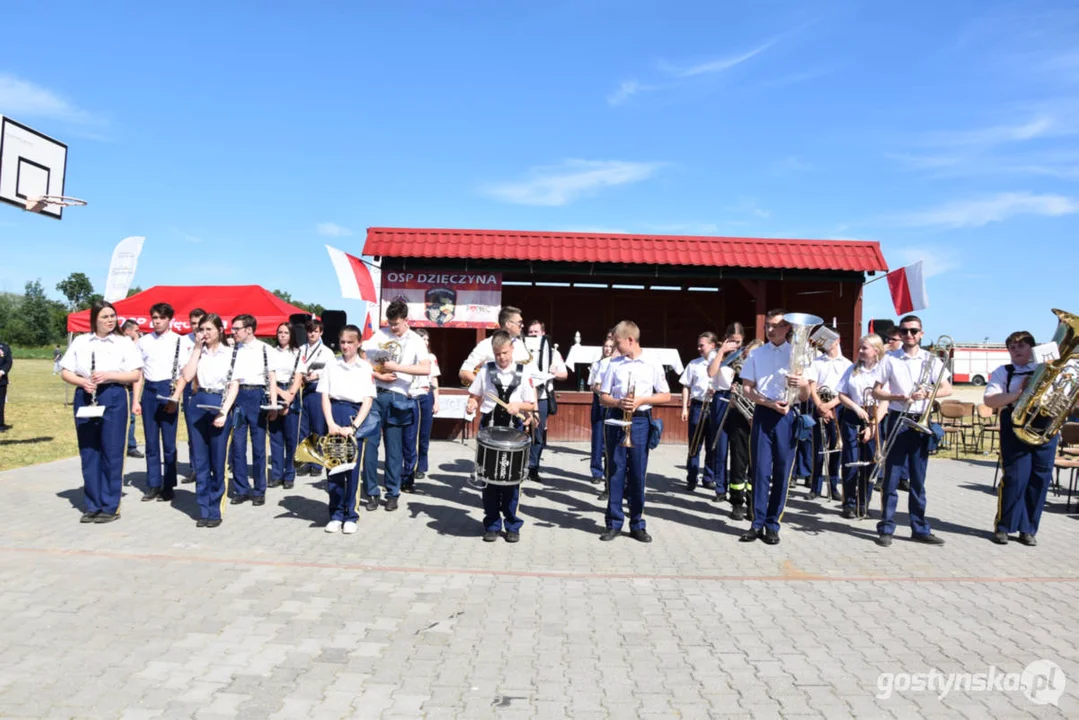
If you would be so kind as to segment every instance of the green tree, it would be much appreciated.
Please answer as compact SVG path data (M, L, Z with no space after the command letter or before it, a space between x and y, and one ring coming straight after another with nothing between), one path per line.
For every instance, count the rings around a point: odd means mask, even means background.
M136 286L129 290L126 296L128 298L139 293L143 292L143 288Z
M325 309L321 304L313 303L306 303L292 298L289 292L278 289L274 289L271 293L282 300L314 315L321 316Z
M83 272L73 272L66 279L57 284L56 289L62 293L68 300L70 309L79 310L89 307L93 303L94 290L92 282Z
M54 337L54 330L50 313L50 302L46 297L40 280L26 283L24 296L19 303L17 311L8 323L7 341L13 344L40 346L49 343Z

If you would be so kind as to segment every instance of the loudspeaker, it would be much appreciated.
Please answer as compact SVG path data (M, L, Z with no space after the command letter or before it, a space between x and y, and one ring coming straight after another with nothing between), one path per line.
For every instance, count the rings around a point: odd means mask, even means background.
M306 325L304 324L313 317L310 313L294 313L289 316L289 321L290 325Z
M888 333L898 324L889 319L871 319L869 322L869 332L878 334L886 345Z
M339 351L339 335L341 330L347 323L347 312L340 310L324 310L321 315L321 319L323 324L323 342L335 351Z

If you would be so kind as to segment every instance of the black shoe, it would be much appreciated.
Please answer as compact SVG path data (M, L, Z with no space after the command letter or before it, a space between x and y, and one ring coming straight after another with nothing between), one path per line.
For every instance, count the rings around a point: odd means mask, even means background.
M4 424L5 425L0 425L0 432L6 432L12 429L13 427L12 425Z
M222 519L210 519L206 521L205 527L210 528L214 528L219 527L222 523Z
M841 512L841 518L846 519L855 519L855 513L854 509L845 506Z
M743 521L746 516L746 511L744 507L740 506L736 506L732 508L731 515L731 519L734 521Z
M278 487L282 485L282 480L270 480L267 484L267 488L274 488Z
M181 479L181 483L185 484L189 484L195 482L196 478L194 472L193 472L186 476Z
M770 545L774 545L779 544L780 540L778 532L770 529L766 529L762 538L764 543Z
M307 464L301 464L296 466L295 471L296 476L300 477L309 475L309 469Z
M831 490L831 499L834 501L842 501L843 497L839 490Z
M425 479L427 473L423 472L416 472L414 476L415 479L420 480Z
M600 541L607 542L611 541L619 537L622 531L611 528L607 528L599 537Z
M230 504L235 505L242 504L250 499L247 495L235 495L230 500Z
M367 511L374 511L378 509L380 502L379 496L369 496L364 506Z
M143 495L141 499L142 502L149 502L155 500L161 493L161 488L149 488Z
M605 490L603 491L602 491L597 495L597 499L601 500L605 500L609 498L609 492Z
M880 534L876 540L876 544L882 547L890 547L892 543L892 536L887 534Z
M511 543L515 543L519 542L520 538L519 532L507 531L505 536L506 542Z
M929 533L925 534L913 534L911 538L913 541L925 544L936 545L944 545L945 543L944 539Z
M136 448L134 449L130 449L126 452L127 457L136 458L144 458L145 454Z
M1037 545L1037 542L1035 536L1030 534L1021 532L1019 535L1019 542L1024 545L1032 547Z
M174 490L170 488L161 491L157 499L160 502L171 502L174 498Z
M816 500L819 496L815 491L810 491L807 496L807 499L812 500Z
M1007 545L1009 541L1008 534L1003 531L998 530L993 533L991 539L993 543L1000 545Z
M415 492L414 487L414 482L409 482L407 483L403 483L401 487L401 492L413 494Z
M255 506L263 506L265 503L265 496L254 496L251 503Z
M761 537L761 531L756 529L751 528L742 534L739 539L740 542L751 542L755 541Z
M909 479L901 479L898 485L898 490L904 492L909 492L911 488L910 489L910 484Z
M702 483L703 488L708 489L716 489L716 482L707 480Z
M630 530L630 536L631 538L644 543L648 543L652 542L652 538L644 528L636 530Z
M499 538L499 533L495 531L486 531L483 535L483 542L494 542Z
M292 489L293 489L294 485L294 482L290 481L284 481L283 484L283 488L287 490Z
M540 479L538 473L538 468L529 468L529 474L528 478L530 481L539 482Z
M107 513L101 512L94 517L93 522L96 524L103 524L110 523L119 519L120 519L120 513Z
M604 479L601 477L590 477L590 482L593 484L597 484L602 483Z
M199 519L196 523L196 527L201 528L206 527L208 521L205 519Z
M385 507L386 511L395 511L398 507L398 496L387 496Z
M686 488L687 492L694 492L697 486L697 482L695 480L691 480L686 482Z
M80 523L84 524L93 523L99 512L84 512L80 518Z
M879 480L875 482L874 486L874 490L877 491L881 491L883 486L881 480Z

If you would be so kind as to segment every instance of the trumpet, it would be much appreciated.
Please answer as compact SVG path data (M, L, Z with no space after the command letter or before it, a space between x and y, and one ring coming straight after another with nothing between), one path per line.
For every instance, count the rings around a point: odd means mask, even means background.
M633 448L634 446L631 435L633 414L633 410L623 410L623 423L626 423L625 430L625 436L621 444L622 447ZM624 399L634 400L635 396L635 384L629 387L629 391Z

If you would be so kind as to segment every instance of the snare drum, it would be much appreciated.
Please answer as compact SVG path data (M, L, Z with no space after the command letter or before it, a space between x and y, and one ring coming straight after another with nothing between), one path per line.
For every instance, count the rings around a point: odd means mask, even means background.
M520 485L527 477L531 439L529 435L509 427L485 427L480 429L477 438L477 452L475 462L475 476L478 481L500 486L511 486Z

